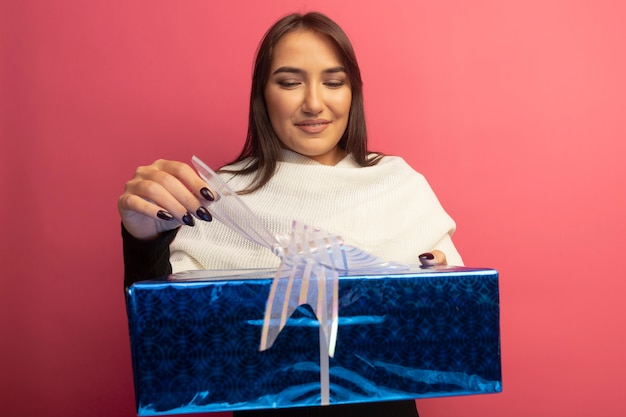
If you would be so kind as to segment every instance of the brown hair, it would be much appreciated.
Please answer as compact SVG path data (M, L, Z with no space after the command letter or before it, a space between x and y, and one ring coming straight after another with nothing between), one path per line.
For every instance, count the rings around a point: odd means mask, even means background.
M377 164L383 154L371 155L367 148L367 135L363 97L363 85L357 60L351 42L339 25L323 14L316 12L310 12L305 14L290 14L277 21L265 34L257 50L253 73L250 100L248 129L246 141L240 154L232 163L252 158L251 163L240 170L223 169L220 171L241 174L256 173L254 180L241 194L251 193L266 184L274 174L281 151L281 143L271 125L264 97L264 89L268 81L274 47L284 35L299 30L311 30L326 36L333 42L343 60L352 91L352 99L348 123L346 130L337 145L351 155L360 166L369 166Z

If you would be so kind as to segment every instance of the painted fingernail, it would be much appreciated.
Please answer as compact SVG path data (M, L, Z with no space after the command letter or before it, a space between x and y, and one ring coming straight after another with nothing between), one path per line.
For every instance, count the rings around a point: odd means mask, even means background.
M191 214L187 212L182 218L182 220L186 225L190 226L194 226L195 224L195 222Z
M174 216L172 215L168 212L164 210L159 210L156 215L157 215L157 217L163 220L169 221L174 219Z
M436 257L431 253L422 253L424 254L420 254L419 257L420 260L432 260Z
M204 207L202 206L197 209L196 213L199 218L205 221L210 222L213 220L212 216L208 210Z
M201 190L200 188L200 193L206 200L210 201L214 201L215 199L214 195L213 194L208 188L204 187Z

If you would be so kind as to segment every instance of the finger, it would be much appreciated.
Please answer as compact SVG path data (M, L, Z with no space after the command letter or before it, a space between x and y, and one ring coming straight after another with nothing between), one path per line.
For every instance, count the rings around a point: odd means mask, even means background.
M447 265L446 255L440 250L433 250L419 255L419 259L422 265L427 267L430 266Z
M123 207L152 217L156 216L157 211L164 210L180 219L188 211L184 204L180 202L175 193L180 194L180 191L174 191L171 184L164 185L157 181L141 179L133 179L127 183L126 191L123 196L127 195L125 202L126 206ZM162 178L158 181L164 181ZM183 187L179 184L178 187Z
M213 202L215 199L215 195L206 182L198 176L198 174L187 164L175 161L164 161L162 160L155 163L161 166L163 170L173 176L184 185L186 190L191 192L195 198L192 198L188 193L184 192L184 196L180 196L184 205L191 211L196 206L194 213L197 218L208 222L212 221L212 216L206 206L207 202ZM194 195L192 190L198 190ZM202 198L198 200L198 194ZM204 203L201 199L205 200Z
M167 209L159 205L145 199L135 194L125 193L118 200L118 208L123 221L127 219L135 218L139 215L157 220L159 219L168 222L173 222L175 226L180 223L175 215L174 215ZM182 220L182 216L178 217Z
M179 227L180 223L174 216L164 209L136 195L128 193L124 193L118 200L118 208L122 222L126 230L132 235L140 239L151 239L156 237L159 233Z
M180 173L173 173L164 170L156 169L150 169L140 173L142 180L137 180L129 187L131 192L153 202L168 211L185 224L192 226L194 225L193 218L190 213L192 213L198 218L205 221L211 221L212 217L209 212L203 205L200 198L209 198L213 195L208 188L204 187L199 190L195 195L184 182L188 184L194 181L194 172L187 172L181 177L179 177ZM205 183L200 180L202 185ZM204 195L200 197L198 195Z
M161 170L166 172L180 181L186 188L192 192L195 196L210 202L215 201L215 193L207 184L196 172L192 167L187 164L181 162L175 161L157 160L153 165L157 166Z

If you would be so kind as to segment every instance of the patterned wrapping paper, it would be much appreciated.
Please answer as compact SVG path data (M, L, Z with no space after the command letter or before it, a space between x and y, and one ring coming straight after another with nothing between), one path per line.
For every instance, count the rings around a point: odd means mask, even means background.
M145 281L134 284L126 291L137 410L138 415L155 415L320 405L319 325L308 306L298 307L270 350L259 352L259 343L265 307L273 277L265 271L259 271L259 278L233 278L180 281ZM339 324L335 356L330 359L330 403L334 404L501 392L498 272L492 269L453 268L415 269L403 274L367 276L344 276L339 278Z

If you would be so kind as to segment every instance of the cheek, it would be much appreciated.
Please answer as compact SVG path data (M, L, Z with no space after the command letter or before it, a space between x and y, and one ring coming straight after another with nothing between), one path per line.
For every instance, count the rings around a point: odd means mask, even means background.
M347 116L348 115L350 111L352 103L352 97L351 92L347 97L345 110Z
M273 95L267 91L266 91L264 95L265 104L269 119L273 121L276 113L277 113L275 99Z
M293 112L293 104L290 102L289 97L285 97L284 95L279 95L270 93L265 95L265 100L269 117L272 123L278 123L286 119L290 118Z
M345 116L347 117L349 113L351 107L352 97L351 90L345 93L337 96L334 101L334 106L335 110L338 114L337 115Z

